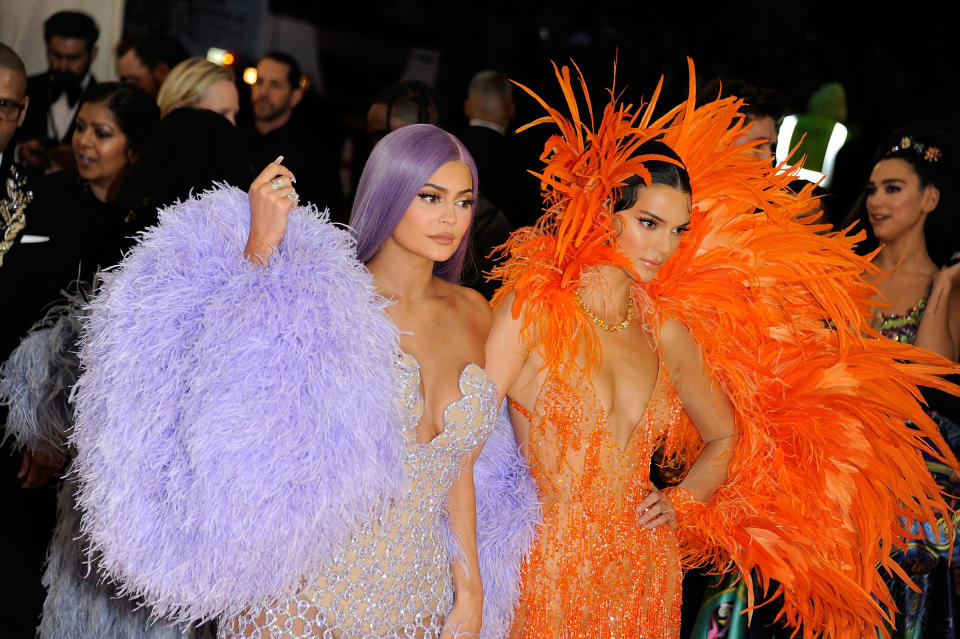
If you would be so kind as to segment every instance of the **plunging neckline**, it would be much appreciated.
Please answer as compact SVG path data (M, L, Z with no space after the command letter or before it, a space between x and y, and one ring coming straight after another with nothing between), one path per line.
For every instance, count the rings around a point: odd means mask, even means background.
M663 366L663 357L658 344L656 349L658 360L655 382L642 412L629 434L625 444L622 448L610 426L607 418L608 412L602 401L598 392L592 381L589 383L600 410L600 418L598 422L598 427L602 428L622 455L626 454L635 438L636 433L647 420L650 406L656 396L657 392L661 385Z
M462 369L458 378L458 388L460 392L460 396L444 406L441 415L443 429L425 442L419 440L417 427L421 422L426 405L425 392L421 372L422 367L419 361L413 354L400 350L401 365L413 371L416 379L414 391L421 404L421 408L413 427L412 439L411 443L421 446L431 446L442 436L448 433L448 414L451 410L465 401L482 393L484 391L469 392L465 387L468 376L474 375L486 385L492 386L494 394L497 388L486 374L485 369L474 362L468 362Z

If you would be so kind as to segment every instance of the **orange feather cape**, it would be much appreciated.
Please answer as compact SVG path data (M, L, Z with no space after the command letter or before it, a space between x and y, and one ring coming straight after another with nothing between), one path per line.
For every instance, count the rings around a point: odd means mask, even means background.
M617 248L609 211L618 189L629 175L646 175L642 158L632 154L643 141L659 136L680 155L690 175L693 193L692 229L641 296L652 300L646 319L655 327L664 316L680 320L700 345L713 378L734 405L739 435L727 480L709 502L685 508L678 534L688 565L711 564L719 570L737 569L747 581L756 576L766 591L770 578L781 582L784 617L807 637L857 638L887 633L894 606L881 574L891 572L909 580L889 555L894 546L905 547L912 519L933 523L948 509L922 458L923 451L959 470L951 451L919 403L918 385L953 390L940 376L959 369L937 355L883 338L866 321L876 289L862 278L877 268L852 250L861 235L819 234L827 228L795 221L816 206L809 187L796 195L787 186L794 177L755 158L734 143L746 127L737 98L720 99L695 108L695 75L691 61L688 100L653 120L659 85L650 103L637 109L618 103L613 90L597 127L582 74L580 80L589 122L583 120L568 68L556 69L570 115L566 117L522 85L548 112L527 126L554 123L560 130L546 141L540 178L547 210L536 226L517 230L503 247L508 257L492 274L504 283L492 302L497 305L514 293L513 314L521 318L525 343L540 350L550 371L573 378L590 371L600 357L593 325L577 308L573 296L588 268L602 263L633 269ZM686 416L679 433L667 443L667 457L683 469L695 460L703 442ZM574 363L582 346L587 366L576 371Z

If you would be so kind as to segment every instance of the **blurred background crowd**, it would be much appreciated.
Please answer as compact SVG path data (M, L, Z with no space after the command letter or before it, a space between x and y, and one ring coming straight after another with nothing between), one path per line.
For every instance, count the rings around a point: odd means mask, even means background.
M548 130L536 128L517 134L515 128L541 115L540 107L511 81L530 87L552 104L560 104L550 62L575 62L587 79L595 105L603 105L616 68L616 87L635 103L650 96L663 76L662 111L686 98L688 88L686 56L694 58L701 101L731 94L745 99L744 116L753 123L750 137L770 140L756 152L787 166L806 156L798 181L818 182L822 208L810 213L839 229L865 219L865 189L879 153L910 137L908 146L947 178L937 177L944 203L956 178L952 139L958 135L957 56L948 23L932 12L907 21L872 9L851 20L840 6L763 3L732 5L707 13L666 3L442 3L423 0L335 5L288 0L75 0L0 0L0 362L72 279L91 281L96 270L117 263L134 234L156 222L156 210L221 181L244 189L264 165L281 154L296 176L301 200L329 210L332 220L347 223L355 185L372 146L386 133L409 123L430 122L459 135L477 161L481 189L473 232L473 263L465 282L489 296L494 289L479 275L491 266L486 254L514 228L535 222L540 212L538 182L526 172L537 168ZM64 462L14 450L8 441L3 452L4 524L0 548L13 549L0 598L0 637L33 637L44 595L40 571L53 521L52 490ZM956 244L955 224L952 218L929 232L928 253L937 267L949 261Z

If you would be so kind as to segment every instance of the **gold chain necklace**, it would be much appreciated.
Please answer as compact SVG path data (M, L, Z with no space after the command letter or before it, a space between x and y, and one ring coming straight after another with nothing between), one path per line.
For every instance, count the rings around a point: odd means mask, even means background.
M635 307L632 298L628 294L628 304L626 318L618 324L611 325L598 316L590 309L584 303L578 291L574 293L574 298L579 307L587 316L591 321L602 329L613 332L620 332L627 328L634 318L635 312Z

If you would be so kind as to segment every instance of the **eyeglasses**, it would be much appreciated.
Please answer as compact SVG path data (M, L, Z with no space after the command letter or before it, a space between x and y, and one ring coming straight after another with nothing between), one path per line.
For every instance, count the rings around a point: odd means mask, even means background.
M24 104L20 102L4 98L0 98L0 120L5 121L14 121L18 119L22 110L24 109Z

